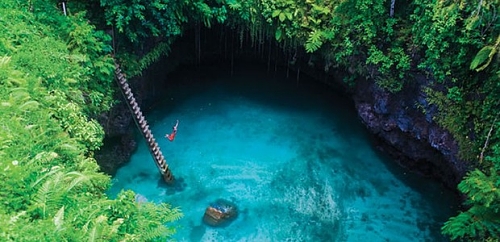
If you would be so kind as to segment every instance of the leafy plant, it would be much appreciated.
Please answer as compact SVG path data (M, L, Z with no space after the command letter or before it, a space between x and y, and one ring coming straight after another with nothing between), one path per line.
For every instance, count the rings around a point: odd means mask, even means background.
M0 241L37 241L42 238L49 241L65 240L70 241L119 241L135 238L139 241L169 238L171 232L150 233L149 237L139 234L146 230L145 225L152 231L172 231L164 225L181 216L179 210L167 209L165 205L152 205L139 209L132 196L127 203L107 198L105 193L110 184L110 177L102 173L92 155L92 151L100 148L104 134L102 128L92 117L110 108L111 104L114 65L110 55L109 36L89 25L82 15L63 16L51 1L33 1L31 5L12 0L0 2L0 22L6 29L0 33L0 124L0 166L3 171L0 175L3 185L0 194ZM124 211L119 218L112 209ZM131 214L137 214L143 221L135 220Z
M499 35L496 42L493 46L489 46L489 45L483 47L476 55L472 61L469 68L477 71L481 71L488 67L491 62L492 62L493 58L497 52L500 48L500 35Z

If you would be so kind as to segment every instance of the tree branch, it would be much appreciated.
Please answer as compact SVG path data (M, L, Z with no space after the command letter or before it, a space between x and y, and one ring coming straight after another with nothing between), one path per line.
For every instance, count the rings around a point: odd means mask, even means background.
M489 141L490 138L493 130L493 128L498 117L498 113L492 123L492 124L488 133L487 138L480 154L479 161L480 165L482 162L484 157L484 153L488 145Z

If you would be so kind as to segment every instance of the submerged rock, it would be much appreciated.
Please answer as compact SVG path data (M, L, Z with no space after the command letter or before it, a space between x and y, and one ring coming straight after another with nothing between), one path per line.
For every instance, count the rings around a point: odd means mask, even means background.
M223 199L219 199L207 206L203 219L204 223L211 226L223 226L228 224L237 217L237 208L235 204L229 201Z

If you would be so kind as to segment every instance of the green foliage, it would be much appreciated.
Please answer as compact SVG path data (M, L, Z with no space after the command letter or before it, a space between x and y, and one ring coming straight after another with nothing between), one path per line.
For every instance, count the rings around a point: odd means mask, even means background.
M100 147L104 134L102 129L93 117L102 112L107 111L112 104L113 62L110 56L109 36L89 25L81 14L64 17L51 1L31 1L33 10L23 2L8 0L0 3L0 24L6 28L0 34L0 104L0 162L2 186L0 193L0 241L38 241L42 239L49 241L118 241L131 240L142 241L169 238L173 230L163 225L181 217L180 212L165 205L139 206L129 195L127 201L108 199L105 193L110 184L110 177L100 172L99 168L92 156L92 151ZM124 211L117 215L116 210Z
M390 91L391 92L398 92L402 90L407 73L410 69L410 58L401 47L397 47L389 49L387 54L380 50L374 46L371 46L368 52L368 57L366 60L366 65L376 65L380 76L376 78L377 84L381 87Z
M500 189L498 189L500 178L495 170L490 170L489 175L487 175L483 172L477 169L470 172L465 178L463 182L458 185L459 190L469 195L470 197L470 202L476 204L481 204L485 207L490 207L493 205L500 205L496 202L500 200ZM493 209L496 210L500 209L500 207Z
M461 213L455 217L450 218L445 224L442 229L444 234L449 235L451 239L462 239L477 240L481 238L500 238L500 191L499 187L500 183L500 177L495 169L490 170L489 174L486 174L481 171L476 169L468 174L458 187L461 192L468 195L469 199L466 204L471 207L466 211Z
M463 98L462 93L459 87L455 86L454 86L450 88L449 87L446 97L451 101L457 103L459 103L463 101Z
M311 53L317 50L321 47L323 43L322 36L323 35L321 31L317 30L316 30L311 33L310 33L309 37L306 42L305 47L306 51L309 53Z
M161 56L167 55L170 50L170 43L161 43L156 46L150 51L146 54L140 58L134 55L127 53L122 54L118 55L119 59L121 60L121 64L123 68L126 72L127 77L132 77L141 75L143 71L147 69L150 65L157 61Z
M198 28L201 24L211 28L214 22L226 24L239 36L240 46L248 35L253 44L276 39L284 51L302 53L300 47L307 53L322 57L326 70L331 66L345 70L349 75L344 78L351 88L359 78L367 78L376 82L379 86L392 92L402 91L412 80L412 73L425 73L430 81L425 90L427 102L440 110L432 119L452 134L460 147L460 157L486 176L474 172L467 176L461 189L470 199L471 209L450 220L443 231L452 238L496 239L497 230L487 215L496 214L494 193L486 191L480 200L477 194L484 186L474 188L473 184L485 184L498 174L499 167L494 149L500 142L500 133L489 136L490 126L499 129L495 124L496 116L500 109L500 74L498 56L500 29L498 22L499 0L415 1L397 2L394 16L388 16L388 1L374 0L344 1L294 0L206 0L184 1L156 0L100 0L107 23L133 43L134 48L118 54L129 76L138 75L153 62L169 51L170 45L186 28ZM100 106L82 104L107 103L111 88L106 88L112 78L112 63L108 57L109 37L87 25L81 25L54 19L58 15L43 13L54 11L35 0L35 14L38 20L46 24L34 29L26 20L27 16L0 15L0 22L11 29L0 38L0 50L25 71L18 73L11 69L0 82L13 88L6 93L5 109L16 114L13 120L24 120L23 112L30 112L47 105L52 115L45 119L54 119L62 125L56 130L29 125L31 132L42 132L73 141L65 144L53 141L57 156L36 145L20 154L36 158L37 164L66 162L81 149L89 151L98 148L100 133L95 124L84 124L88 114L97 114ZM69 38L61 44L49 38L25 45L33 34L43 30L43 26L57 21L64 31L52 31ZM95 218L94 225L106 221L113 225L126 211L116 208L117 217L111 217L107 214ZM29 89L22 86L24 75L29 68L40 79L32 79ZM44 98L35 90L45 86L53 98ZM59 218L65 217L70 208L66 207L52 212ZM5 145L12 146L15 142L11 133L5 135ZM105 231L89 227L94 239ZM36 65L31 62L32 52L44 62ZM13 207L20 207L28 199L20 196ZM63 51L44 51L51 46L56 46ZM61 69L49 68L45 63L54 63ZM118 46L126 46L117 34ZM82 16L72 16L78 23L82 22ZM26 10L29 6L24 2L18 2ZM484 162L477 161L484 151ZM91 80L88 76L97 77L99 81ZM81 124L78 128L70 126L74 123ZM36 174L27 179L32 182ZM22 103L18 108L14 103Z
M477 102L468 101L463 98L463 93L459 91L459 88L453 87L449 89L447 94L437 91L430 87L426 87L424 90L429 105L433 105L439 108L440 112L433 117L434 121L451 132L460 147L468 147L468 149L460 149L460 157L465 160L471 160L475 159L477 155L476 151L478 150L478 144L473 143L470 137L470 130L468 130L466 125L470 118L476 118L462 115L465 110L471 112L480 110Z
M220 23L225 21L227 11L225 6L222 6L220 1L216 1L215 3L202 0L190 1L154 0L155 1L137 0L100 0L100 5L106 9L105 14L107 24L114 27L119 33L123 33L130 42L138 44L149 38L160 37L168 40L181 34L183 30L183 25L189 21L202 23L209 28L214 20Z
M481 71L488 67L491 62L492 62L493 58L500 48L500 35L499 35L496 42L494 46L484 46L476 55L472 61L469 68L477 71Z
M436 80L442 82L448 79L455 79L463 76L467 76L467 69L461 67L470 64L470 59L477 53L477 49L484 44L484 40L488 41L492 38L496 38L495 31L498 31L498 25L495 25L496 17L496 6L500 4L499 0L485 1L478 1L469 2L463 1L448 2L450 1L442 1L430 5L427 1L414 1L415 10L410 18L416 21L412 31L415 37L416 45L425 52L425 58L418 66L427 71L434 76ZM481 64L480 58L472 62L472 66Z
M495 48L491 46L484 46L478 53L471 63L470 68L475 70L480 71L484 69L484 67L488 66L496 52ZM480 65L484 65L480 67L479 68Z
M162 35L169 37L181 34L181 23L186 22L187 19L183 12L182 2L178 1L151 1L111 0L101 0L99 4L106 9L105 14L108 25L113 26L121 33L124 33L131 42L138 43L148 37L156 37Z
M440 112L434 119L453 134L459 145L461 158L469 162L470 167L477 168L470 172L459 185L458 189L467 196L466 205L467 209L444 224L442 232L454 239L482 241L495 241L500 237L498 191L500 184L499 176L500 166L499 137L497 115L500 109L500 88L498 84L500 80L499 62L495 57L498 49L500 26L497 21L496 12L500 2L496 1L479 1L444 1L433 3L422 1L413 1L414 11L411 17L415 22L412 32L414 37L415 48L423 52L425 57L420 62L418 67L441 84L426 90L428 103L438 106ZM480 73L471 72L472 69Z

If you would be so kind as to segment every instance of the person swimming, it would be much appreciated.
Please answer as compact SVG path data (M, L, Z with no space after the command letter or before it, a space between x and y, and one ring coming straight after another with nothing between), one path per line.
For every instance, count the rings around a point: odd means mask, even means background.
M179 120L177 120L175 125L174 125L172 129L173 129L171 133L169 135L168 132L165 136L169 141L173 141L176 135L179 122Z

